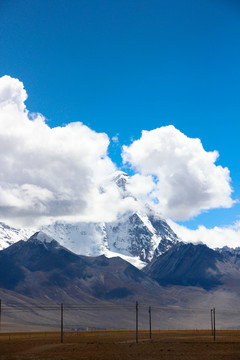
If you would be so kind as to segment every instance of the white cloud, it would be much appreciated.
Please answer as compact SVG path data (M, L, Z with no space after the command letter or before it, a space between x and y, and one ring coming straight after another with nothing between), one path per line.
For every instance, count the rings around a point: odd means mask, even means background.
M25 110L25 106L24 102L27 98L27 94L24 88L23 89L23 84L17 79L12 79L11 77L7 76L3 76L0 80L1 80L0 93L0 98L1 108L5 108L6 110L12 108L17 108L20 112Z
M151 193L155 187L155 184L153 180L152 176L142 176L138 174L137 174L130 176L126 187L128 192L130 193L137 199L141 201L142 203L146 203L147 201L147 196L151 197Z
M157 208L164 217L168 217L178 220L185 220L200 213L203 210L214 208L223 207L227 208L232 206L230 179L229 169L214 165L219 155L217 151L209 152L205 151L199 139L195 139L189 138L182 133L173 126L166 126L150 131L143 131L140 139L135 141L129 146L123 146L123 151L122 155L124 163L129 163L142 177L151 176L154 178L155 184L150 192L150 199L158 201Z
M114 221L117 215L126 211L142 210L146 203L154 207L165 217L184 219L197 214L202 210L220 206L228 207L232 206L229 169L214 165L219 153L205 152L199 139L190 139L172 126L165 127L150 131L143 131L141 138L130 145L123 147L123 159L137 169L137 173L129 177L126 189L134 196L123 196L114 182L112 181L117 169L107 154L109 139L105 133L97 133L78 121L61 127L50 128L41 114L30 114L24 105L27 95L21 81L5 76L0 79L0 219L16 226L38 226L53 220L78 221Z
M112 137L112 139L113 143L118 144L119 144L119 137L118 139L119 134L116 134L116 135Z
M108 136L103 133L97 133L79 122L71 123L66 126L51 128L46 124L45 119L42 115L37 114L31 119L32 115L27 111L24 102L28 96L21 82L8 76L3 76L0 80L0 210L0 218L14 223L31 225L54 218L77 220L81 218L95 220L106 219L114 217L118 211L127 206L127 201L122 201L117 187L111 180L116 168L107 154L109 142ZM105 192L98 191L101 184L105 184ZM115 207L111 204L115 200Z
M184 242L195 243L203 243L213 249L218 247L220 248L224 246L232 247L233 248L240 247L240 221L236 222L234 225L230 226L220 227L216 227L209 229L202 225L195 230L189 229L182 225L180 225L170 220L168 220L169 225L174 231Z

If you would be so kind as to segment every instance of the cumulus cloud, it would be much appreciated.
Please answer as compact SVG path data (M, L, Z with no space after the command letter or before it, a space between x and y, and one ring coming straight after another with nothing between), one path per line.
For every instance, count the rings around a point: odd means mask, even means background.
M117 214L129 211L145 210L146 204L152 206L165 217L176 219L184 219L196 215L201 211L215 207L229 207L232 205L229 169L214 165L219 153L205 151L199 139L190 139L172 126L164 127L150 131L143 131L141 138L128 146L124 146L122 155L125 163L129 163L137 171L127 179L125 196L113 180L118 170L108 155L109 137L104 133L97 133L78 121L65 126L50 128L42 114L30 114L25 105L27 94L21 81L5 76L0 79L0 219L16 226L37 226L54 220L77 221L115 221ZM117 136L112 140L118 142Z
M1 219L22 223L27 221L29 225L55 218L76 220L81 218L92 220L111 219L117 212L126 207L131 207L131 201L122 199L116 185L111 181L116 168L107 154L109 142L108 136L103 133L97 133L79 122L71 123L63 127L50 128L41 114L29 114L24 103L27 97L26 92L21 82L8 76L3 76L0 80L0 212ZM103 183L105 190L101 191L100 187ZM114 210L112 204L113 200L116 204Z
M123 146L122 158L124 162L130 164L138 173L142 177L151 176L154 180L154 185L149 193L149 198L157 204L156 207L164 217L169 217L176 220L185 220L200 213L203 210L220 207L228 208L232 206L231 191L229 170L219 165L215 165L218 155L217 151L209 152L205 151L199 139L193 139L188 137L182 133L173 126L166 126L150 131L143 131L140 139L135 141L129 146Z
M229 246L227 247L235 248L240 246L240 221L237 221L234 225L230 226L216 227L209 229L202 225L195 230L189 229L182 225L180 225L168 219L169 224L174 231L184 242L195 243L201 243L205 244L211 248L220 248L224 246Z

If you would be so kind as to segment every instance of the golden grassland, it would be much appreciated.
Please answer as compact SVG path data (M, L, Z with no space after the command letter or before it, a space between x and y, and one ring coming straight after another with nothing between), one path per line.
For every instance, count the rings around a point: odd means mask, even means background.
M128 359L151 360L167 359L176 360L216 360L240 360L240 330L217 330L215 342L209 330L154 330L150 340L148 331L139 331L139 341L136 345L136 336L134 331L92 331L64 332L63 344L61 341L60 332L35 332L13 333L0 333L0 360L6 360L38 359L53 360L77 359L102 360L117 360Z

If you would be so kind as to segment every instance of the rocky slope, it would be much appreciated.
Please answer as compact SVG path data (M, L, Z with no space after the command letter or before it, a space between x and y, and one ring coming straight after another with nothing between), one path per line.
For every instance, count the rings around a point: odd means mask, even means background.
M157 298L160 294L160 289L158 284L141 271L119 257L107 259L104 255L96 257L88 257L75 254L63 247L56 241L45 234L41 232L37 232L27 241L20 241L12 245L4 250L0 251L0 273L5 276L0 276L0 288L13 291L33 298L46 299L54 301L68 297L73 301L77 300L84 302L102 300L120 300L128 298L131 301L136 298Z
M142 270L161 285L168 285L195 286L200 287L206 290L210 290L222 285L226 289L239 292L240 286L240 258L239 249L235 250L227 248L213 250L202 244L195 245L191 244L178 243L165 253L155 259Z

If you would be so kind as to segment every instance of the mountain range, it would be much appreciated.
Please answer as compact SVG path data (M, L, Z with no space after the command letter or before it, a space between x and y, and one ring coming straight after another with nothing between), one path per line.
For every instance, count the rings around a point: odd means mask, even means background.
M117 221L105 223L88 223L80 222L72 224L61 222L57 222L43 226L39 229L59 242L59 243L75 253L80 255L95 256L104 254L109 257L120 256L140 268L144 266L156 257L168 250L172 245L177 243L179 239L169 226L166 221L155 215L143 215L139 213L126 213L118 217ZM18 229L10 227L0 222L0 249L3 249L20 240L26 240L38 230L36 229Z
M185 244L181 242L174 245L164 253L155 258L142 270L138 269L120 257L108 258L104 255L93 257L78 255L63 247L55 240L42 232L37 232L26 241L21 240L8 247L0 252L0 297L6 306L23 306L32 309L30 317L26 317L26 312L6 317L6 323L17 322L28 326L49 320L49 326L56 327L56 318L52 317L52 311L41 313L39 309L39 304L59 303L74 304L90 307L96 305L107 310L111 306L134 306L136 299L141 304L150 305L157 310L155 327L185 327L192 326L194 309L205 307L204 315L200 313L195 315L195 320L198 319L198 326L206 326L209 310L213 305L218 307L222 310L231 312L232 306L237 306L240 293L240 275L239 271L240 255L226 249L217 252L202 245ZM134 316L120 310L113 319L110 313L106 314L101 310L97 315L98 323L104 323L106 327L117 328L121 325L128 328L133 326ZM230 316L228 312L228 319L217 320L224 326L239 326L238 318ZM86 324L94 324L95 319L89 320L89 314L84 314L80 320ZM147 311L141 317L142 326L146 326ZM74 321L74 314L67 318L71 325ZM188 309L192 309L191 313L185 314Z
M199 314L195 314L199 326L206 326L209 309L214 306L229 312L234 307L239 308L238 303L240 292L240 249L230 249L226 247L213 250L202 244L196 245L182 242L165 221L146 205L145 212L127 212L118 216L115 221L106 223L82 222L75 223L57 222L42 226L40 229L17 229L0 222L0 298L6 306L26 306L33 309L30 318L20 313L7 316L4 324L24 324L28 326L36 323L56 328L56 321L51 312L40 313L37 309L39 303L65 303L92 306L97 304L103 308L115 305L128 306L137 300L142 304L147 304L159 309L157 313L155 327L185 327L192 326L192 317L186 315L185 310L204 306L206 310L203 317ZM98 315L98 320L89 318L85 313L80 320L93 328L98 322L98 329L103 322L106 327L119 328L119 322L127 328L131 328L135 318L127 310L114 317L102 313ZM118 174L115 180L121 191L123 196L131 196L127 190L127 174ZM226 326L240 327L240 321L234 316L224 317L218 322ZM146 326L147 312L142 318L142 326ZM73 313L69 318L69 323L74 323L75 317Z

